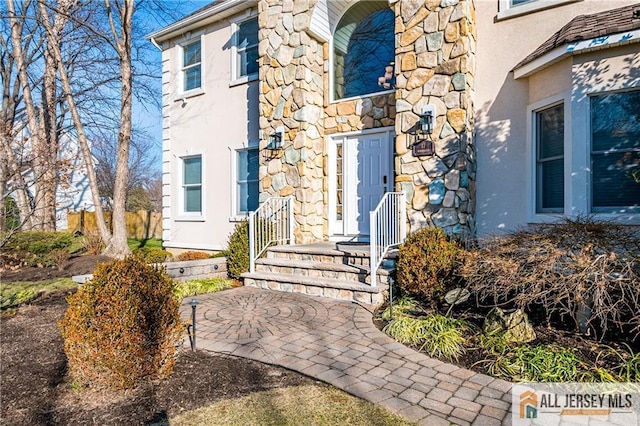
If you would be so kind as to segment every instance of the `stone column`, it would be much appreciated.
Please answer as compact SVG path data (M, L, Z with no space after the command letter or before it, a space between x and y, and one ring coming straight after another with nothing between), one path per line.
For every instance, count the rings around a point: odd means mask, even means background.
M474 4L472 0L391 0L395 13L397 90L396 95L396 189L405 191L408 196L408 220L411 232L429 225L443 228L447 233L466 238L474 235L475 185L475 160L472 136L474 113L474 79L476 42ZM418 122L423 106L433 104L436 110L432 138L435 146L435 155L426 157L413 157L411 150L411 128Z
M261 0L258 5L259 11L259 57L261 153L260 160L261 201L270 196L295 196L294 211L296 224L295 239L300 244L323 240L327 232L327 206L324 194L326 188L323 113L323 85L324 63L323 44L310 36L307 32L316 0ZM284 128L284 149L279 152L267 150L268 137L280 127Z

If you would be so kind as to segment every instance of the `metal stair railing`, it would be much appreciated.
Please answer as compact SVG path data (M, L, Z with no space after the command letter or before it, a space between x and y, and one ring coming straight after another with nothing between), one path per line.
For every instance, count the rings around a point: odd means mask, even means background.
M249 241L250 273L255 272L255 262L264 252L270 245L289 244L294 244L294 237L293 197L269 197L254 211L249 214Z
M370 212L370 254L371 286L375 287L377 283L377 272L388 250L392 247L397 246L404 242L406 238L406 195L402 192L387 192L374 210Z

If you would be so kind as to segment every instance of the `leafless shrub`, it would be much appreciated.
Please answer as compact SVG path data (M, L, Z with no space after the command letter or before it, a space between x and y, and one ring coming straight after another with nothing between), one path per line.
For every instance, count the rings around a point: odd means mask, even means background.
M570 318L578 329L581 321L602 338L610 331L627 334L636 339L640 334L640 241L637 230L609 223L597 222L590 218L581 218L552 225L536 226L484 241L482 248L466 253L461 272L475 293L479 306L507 306L531 309L538 306L543 308L548 322L554 317Z
M66 249L55 249L50 252L48 256L60 272L65 269L64 268L67 264L70 257L70 252Z
M84 236L85 246L88 255L97 255L101 253L103 249L104 245L103 241L98 231L87 231Z

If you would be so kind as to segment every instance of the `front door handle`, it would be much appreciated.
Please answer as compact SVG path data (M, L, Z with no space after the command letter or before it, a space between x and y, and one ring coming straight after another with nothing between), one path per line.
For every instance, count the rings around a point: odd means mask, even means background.
M383 184L385 184L386 186L387 182L387 176L385 176L387 175L383 176Z

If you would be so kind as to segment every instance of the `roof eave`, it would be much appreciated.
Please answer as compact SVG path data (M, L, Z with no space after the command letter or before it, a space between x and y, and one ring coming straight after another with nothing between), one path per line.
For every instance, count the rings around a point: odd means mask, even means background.
M640 42L640 29L609 35L571 43L560 46L526 63L517 65L513 70L515 79L525 78L543 69L568 57L574 55L586 53L620 46L633 43Z
M257 0L230 0L217 5L214 3L211 7L189 16L178 21L146 36L146 38L157 44L201 27L226 18L257 5Z

